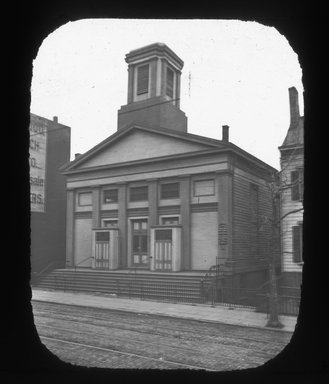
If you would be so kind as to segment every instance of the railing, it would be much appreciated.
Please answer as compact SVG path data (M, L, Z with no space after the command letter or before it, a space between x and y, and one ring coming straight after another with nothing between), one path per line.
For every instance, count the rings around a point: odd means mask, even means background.
M281 286L279 283L283 276L278 276L276 279L277 290L278 296L278 313L286 315L298 315L299 311L300 301L300 288L293 287L289 287ZM269 313L270 291L270 287L271 281L268 281L258 288L258 302L257 311L262 312Z
M79 265L80 267L80 265L88 260L93 258L93 256L88 256L88 257L80 261L78 262L80 263L75 263L74 268L75 273L77 268Z
M296 296L291 296L278 294L278 313L284 315L298 315L299 311L300 301L300 297ZM260 312L269 313L269 294L259 293L258 296L258 300L259 304L257 306L257 311Z
M152 300L170 302L195 303L199 303L200 301L199 290L188 287L181 284L173 284L169 282L146 281L130 279L123 284L117 278L115 285L115 295L123 297L127 297L131 299L136 298L143 300Z
M88 260L93 258L93 256L89 256L84 259L80 261L78 262L80 263L75 263L74 268L74 288L76 288L76 279L77 273L76 275L77 270L77 266L78 267L82 264ZM66 276L64 280L65 281L64 286L64 290L65 292L66 280Z
M198 280L187 284L182 281L158 280L148 280L144 277L138 274L136 268L130 271L121 282L120 275L102 287L102 280L94 279L94 290L132 299L151 300L170 302L174 302L189 303L193 304L200 303L208 305L223 305L232 308L252 308L260 312L269 313L269 281L261 286L253 289L240 287L235 287L233 283L235 275L230 272L229 276L225 272L225 266L217 264L210 268L204 276ZM298 315L300 299L298 294L300 289L287 287L286 293L278 291L278 310L279 314L292 315ZM70 277L53 275L53 281L56 288L65 290L68 287L78 290L77 273L77 267L91 258L90 255L74 266L74 278Z
M56 266L57 266L63 265L63 263L59 261L52 261L51 263L47 264L48 265L41 270L42 271L37 272L33 272L31 275L31 283L34 284L38 283L41 277L45 275L49 270L52 270L56 268Z
M220 266L218 262L216 265L211 266L205 275L201 280L200 283L200 298L201 302L211 301L213 305L218 299L219 282L220 276Z

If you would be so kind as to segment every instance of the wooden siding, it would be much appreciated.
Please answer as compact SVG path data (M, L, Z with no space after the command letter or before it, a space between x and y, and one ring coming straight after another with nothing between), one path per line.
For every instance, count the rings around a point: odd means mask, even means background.
M266 185L264 181L243 171L235 169L233 183L233 242L232 246L233 252L233 258L236 262L235 268L240 271L249 270L253 270L266 267L269 253L271 248L270 244L271 232L271 228L269 224L265 222L265 217L271 217L271 200ZM251 184L257 185L258 191L258 226L251 224L252 216L250 200L250 188Z
M282 271L287 272L302 272L302 263L293 263L292 227L300 224L303 220L303 211L299 212L293 213L287 216L282 220L281 227L281 233ZM293 155L292 157L281 161L282 175L282 185L288 185L291 181L291 172L299 168L303 168L303 154ZM281 199L281 217L288 213L303 207L302 201L296 201L292 200L291 191L291 187L282 192Z

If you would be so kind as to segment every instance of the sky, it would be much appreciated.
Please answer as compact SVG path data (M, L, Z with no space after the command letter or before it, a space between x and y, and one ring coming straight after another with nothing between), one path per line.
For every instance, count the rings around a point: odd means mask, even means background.
M31 88L31 112L51 120L56 115L60 123L71 127L71 160L75 153L83 153L117 131L117 113L121 106L127 103L128 72L124 56L130 51L157 42L166 43L184 62L181 80L181 96L180 107L188 117L188 132L221 140L222 125L229 125L231 142L279 170L279 146L283 143L290 121L288 88L294 86L299 94L300 112L303 116L303 93L302 74L297 55L289 45L289 41L274 28L257 23L234 20L171 20L117 19L84 19L63 25L45 38L33 63L33 74Z

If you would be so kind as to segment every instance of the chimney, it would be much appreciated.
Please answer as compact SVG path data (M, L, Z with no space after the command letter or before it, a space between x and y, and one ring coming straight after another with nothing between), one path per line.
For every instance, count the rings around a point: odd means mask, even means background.
M81 153L75 153L75 159L81 155Z
M222 128L222 141L227 142L229 142L229 126L227 125L223 125Z
M58 123L58 117L56 116L54 116L53 119L54 122L57 123Z
M294 87L290 87L289 90L290 113L290 128L292 128L297 127L300 117L299 109L298 96L298 92L296 88Z

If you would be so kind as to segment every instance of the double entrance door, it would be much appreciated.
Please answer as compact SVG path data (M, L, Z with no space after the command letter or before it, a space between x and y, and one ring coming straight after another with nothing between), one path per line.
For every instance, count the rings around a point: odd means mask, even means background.
M147 229L147 219L137 219L132 221L132 267L147 268L148 270L149 264L148 240Z

